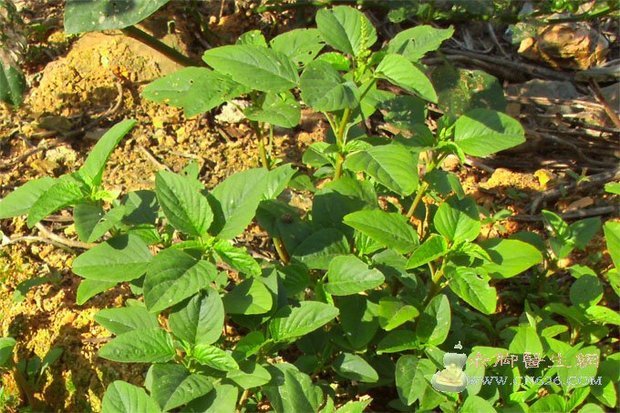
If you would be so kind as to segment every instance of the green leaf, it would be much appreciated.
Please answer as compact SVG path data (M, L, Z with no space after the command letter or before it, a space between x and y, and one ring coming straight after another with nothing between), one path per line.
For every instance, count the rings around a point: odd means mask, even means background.
M454 67L451 63L447 62L442 65L433 67L429 75L438 96L438 105L447 117L454 120L468 111L475 108L482 108L495 110L501 112L506 110L507 103L502 84L497 78L481 70L471 70Z
M69 178L56 180L54 184L45 191L30 207L27 221L28 227L32 228L42 219L61 209L76 203L84 198L81 188L75 180Z
M597 404L593 403L585 403L578 412L579 413L605 413L605 410Z
M271 294L265 285L257 278L251 278L244 281L234 287L232 291L226 294L223 299L226 313L231 314L243 314L247 315L256 314L264 314L271 310L273 305L273 299Z
M430 102L437 103L437 95L431 82L427 76L411 62L404 57L398 54L387 54L377 67L375 73L378 77L383 78L411 93L413 93Z
M146 244L138 237L134 235L122 235L106 241L85 252L76 258L73 263L72 269L74 273L88 279L96 281L113 282L115 283L134 280L142 275L153 258Z
M221 299L216 290L209 288L206 294L200 294L196 295L189 300L185 306L171 313L168 320L169 326L173 334L178 338L192 345L201 344L213 344L220 338L224 322L224 307Z
M283 164L269 171L267 177L267 186L263 198L265 200L270 200L279 196L287 187L291 179L298 172L292 166L291 164Z
M13 360L12 359L13 349L16 343L15 339L8 337L0 337L0 368L4 367L8 367L9 361Z
M437 371L435 365L429 359L421 359L417 356L411 355L403 355L398 360L396 364L395 381L396 379L396 388L400 399L405 405L409 406L419 399L423 397L425 390L429 385L424 376L431 375Z
M413 305L405 305L403 301L398 298L392 297L385 297L380 299L378 310L378 318L380 326L386 331L390 331L407 322L412 320L419 315L419 311Z
M541 333L541 337L553 337L557 335L565 332L568 331L568 326L560 324L557 324L544 328Z
M247 358L257 353L265 341L265 337L263 336L262 332L258 331L252 331L244 336L238 341L234 350L234 354L239 354L241 359Z
M411 269L419 267L435 260L445 255L448 251L448 247L446 239L442 236L437 234L431 234L419 247L415 249L413 253L408 260L406 268Z
M620 222L609 221L604 224L604 233L607 246L609 253L616 268L620 268Z
M620 195L620 182L609 182L611 183L606 183L604 187L605 191L606 192L617 195Z
M580 220L575 222L569 225L569 229L573 235L576 248L583 250L585 250L586 246L592 239L600 230L601 226L601 221L599 217L593 217Z
M479 277L475 271L466 267L457 267L448 272L450 281L449 286L452 291L458 296L473 307L485 314L490 314L494 313L497 305L497 292L495 288L490 286L488 280Z
M301 112L300 105L292 94L288 91L280 94L267 93L263 102L260 108L253 106L248 107L244 112L245 116L249 119L253 121L268 123L272 125L287 128L292 128L298 125L301 119Z
M357 355L349 353L343 353L333 361L333 369L341 376L351 380L359 381L369 383L374 383L378 381L379 377L377 371L365 360L361 357Z
M384 116L384 120L400 129L404 129L408 131L413 131L425 122L427 115L426 102L418 97L409 95L396 95L380 103L379 108Z
M246 44L259 46L263 47L267 47L267 43L264 36L260 30L252 30L242 34L242 35L237 38L236 44L244 45Z
M86 242L90 237L97 224L104 216L104 211L100 202L90 202L80 202L74 207L73 214L75 226L79 239Z
M598 370L598 374L602 376L602 385L592 386L592 394L603 404L608 407L613 408L618 403L618 397L616 388L616 384L618 380L618 373L620 370L620 362L617 357L615 359L611 356L602 361Z
M362 13L354 8L343 6L338 6L331 9L320 9L316 15L316 21L317 27L322 37L327 44L340 51L352 55L357 56L372 46L377 40L377 36L376 31L369 19Z
M301 412L317 412L323 401L323 393L319 386L313 386L311 378L308 375L301 372L293 365L283 362L269 367L268 370L272 377L271 382L263 388L268 397L272 407L276 413Z
M525 353L540 354L543 352L543 347L540 338L539 338L535 328L528 324L523 324L517 327L517 331L510 344L508 349L510 354L521 354Z
M597 323L606 324L610 324L620 326L620 314L617 312L607 307L595 305L587 308L585 314L590 320Z
M211 381L204 375L190 373L184 366L176 364L153 364L150 370L152 377L152 386L150 390L153 399L155 399L163 411L168 411L185 405L191 401L196 399L210 392L213 388Z
M161 412L155 400L148 396L144 389L122 381L118 380L109 385L104 395L102 402L102 413L152 413Z
M582 347L583 348L576 347L568 347L569 350L561 351L557 353L562 353L564 366L563 368L557 367L554 369L561 381L563 389L567 393L574 388L585 387L599 387L591 381L597 380L595 376L604 377L599 371L600 353L600 349L594 346ZM579 380L570 380L569 377L579 377Z
M295 29L283 33L275 37L270 41L270 45L273 50L285 54L294 62L298 65L304 66L311 62L318 54L324 46L318 29Z
M337 413L362 413L366 410L367 406L371 403L373 399L369 398L361 401L350 401L338 408ZM324 409L320 412L323 413L330 413Z
M217 276L217 268L211 263L205 260L198 260L183 251L169 248L158 253L148 267L144 283L144 301L150 312L157 313L176 304L193 295L210 284Z
M227 375L227 379L231 380L244 389L254 388L265 385L267 383L271 380L271 376L268 370L263 367L259 364L253 361L246 360L246 362L240 364L239 370L230 371Z
M293 251L292 257L306 265L311 269L322 269L327 270L330 262L334 257L350 253L350 248L347 239L341 231L330 228L324 228L312 234L301 242Z
M119 122L111 128L99 139L97 143L90 152L88 156L78 173L84 180L94 187L101 185L104 168L111 154L120 141L136 124L136 120L130 119Z
M263 168L256 168L233 174L214 188L210 195L209 201L215 217L209 232L221 239L231 239L237 236L247 227L254 217L256 210L266 191L268 171Z
M160 328L146 328L129 331L119 335L111 341L107 343L99 350L98 355L103 358L113 361L131 363L160 363L172 360L176 354L172 338L169 334Z
M189 235L200 236L206 232L213 220L213 213L206 198L200 193L200 189L195 185L195 181L190 178L167 171L163 170L157 174L156 181L156 192L159 203L170 224L179 230Z
M560 395L556 394L549 394L539 399L531 405L529 412L534 413L562 412L564 412L566 403L564 399Z
M391 213L380 210L365 210L351 213L344 217L344 223L383 245L383 246L392 248L399 252L404 253L412 251L419 243L418 236L404 215L397 213Z
M142 224L155 224L156 220L158 216L159 208L156 197L156 193L154 191L146 190L130 191L123 199L122 204L125 210L125 214L122 221L126 224L136 226Z
M473 395L468 395L468 396L458 412L462 413L469 413L490 412L494 412L496 411L491 403L481 397Z
M370 269L363 261L352 255L347 255L334 258L330 263L327 274L328 278L328 282L325 286L325 290L331 294L339 296L356 294L366 290L375 288L382 284L385 280L383 274L379 271L375 269Z
M374 314L374 310L366 297L359 295L353 295L338 298L336 303L340 312L339 321L347 340L355 350L362 350L366 348L375 335L379 327L378 321Z
M6 62L0 61L0 101L9 103L15 106L19 106L23 101L23 94L26 89L27 84L24 76L20 69L16 65L11 62Z
M389 43L387 49L387 53L398 53L413 62L420 60L427 52L438 50L442 42L452 37L454 30L452 26L446 29L440 29L425 25L421 25L402 31L395 35Z
M252 256L243 248L234 247L228 240L218 240L213 247L214 251L221 260L229 265L234 269L242 273L252 276L256 276L260 275L262 271L260 266Z
M347 157L344 163L345 168L357 172L363 172L375 179L377 182L400 195L405 196L411 195L418 187L419 180L417 172L417 159L407 148L402 145L395 143L391 143L386 145L375 146L365 150L353 153Z
M351 67L351 63L349 59L344 55L340 53L336 52L327 52L329 53L324 53L318 56L317 59L318 60L324 61L330 64L335 70L339 71L348 72Z
M27 182L10 193L0 200L0 219L8 218L23 215L28 213L30 209L41 196L54 185L57 181L49 177L44 177L33 180Z
M359 92L354 82L345 80L332 65L325 61L321 60L317 60L307 65L300 78L300 82L301 96L304 102L317 111L331 112L347 108L355 108L359 103Z
M449 300L443 293L434 297L429 303L421 315L418 321L416 332L419 341L428 345L438 345L444 342L450 329L451 321L451 312Z
M187 67L158 79L146 86L142 92L142 96L150 100L182 108L188 118L208 111L236 97L250 92L251 88L238 83L226 75L205 68L193 67Z
M392 330L377 344L377 354L395 353L418 349L419 345L417 341L417 337L414 331L406 330Z
M572 304L579 307L584 307L586 308L597 304L603 297L603 288L600 282L596 276L588 275L584 275L575 281L570 288L570 299Z
M199 344L193 348L191 355L192 358L201 364L220 371L226 371L235 370L239 368L237 363L230 353L212 345Z
M296 66L287 55L280 52L256 45L228 45L214 48L206 51L203 55L203 60L217 71L226 74L240 83L250 88L266 92L281 92L295 87L299 80Z
M339 313L339 309L331 305L315 301L304 301L299 303L299 306L294 307L289 305L280 309L271 321L269 325L269 330L274 341L283 341L303 336L323 326L335 318Z
M147 328L157 328L159 324L156 316L148 312L144 307L138 306L129 307L102 309L93 317L97 322L114 334L119 335L126 332Z
M151 15L170 0L132 0L132 2L119 2L111 0L67 0L65 8L64 21L64 26L66 34L75 34L84 32L120 29L137 24Z
M475 201L471 198L467 197L460 200L455 196L449 198L439 206L434 218L434 225L438 232L449 240L454 242L467 241L472 241L480 234L481 226L478 210Z
M126 212L124 206L112 208L107 214L104 212L100 202L80 202L74 208L73 212L76 231L81 241L88 242L93 242L100 238L113 227L121 222Z
M479 243L490 255L492 262L485 261L481 267L483 269L494 278L501 279L509 278L517 275L537 264L543 262L543 257L540 251L532 245L522 241L513 239L490 239Z
M350 213L364 209L376 208L377 204L377 197L372 184L367 181L360 181L356 179L344 176L339 179L328 183L314 193L312 207L312 214L313 222L323 227L333 227L339 229L348 234L352 235L353 232L350 227L343 225L343 217Z
M91 298L115 286L118 283L114 281L99 281L91 279L85 279L81 280L77 290L76 297L76 302L78 305L82 305Z
M485 109L472 109L457 119L454 125L454 141L466 154L479 157L484 157L519 145L525 142L524 131L521 125L518 121L503 113Z
M192 402L187 406L189 412L196 413L235 413L238 395L238 389L236 386L227 384L216 384L213 391L207 395Z

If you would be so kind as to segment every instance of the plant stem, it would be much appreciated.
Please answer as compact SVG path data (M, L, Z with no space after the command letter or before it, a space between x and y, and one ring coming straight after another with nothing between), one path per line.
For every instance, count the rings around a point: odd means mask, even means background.
M249 389L245 389L243 392L239 401L237 409L237 413L239 413L243 411L243 408L249 396Z
M290 258L287 251L280 238L278 237L273 237L272 239L277 253L280 259L285 265L289 263L290 259Z
M409 219L414 214L415 210L419 204L429 186L427 182L423 182L421 186L419 188L415 198L414 199L411 206L408 211L406 215Z
M342 173L342 166L344 161L344 157L340 152L337 156L335 168L334 177L335 180L340 178Z
M198 61L186 56L175 49L167 45L151 35L134 26L130 26L121 30L126 35L142 43L163 54L175 62L183 66L206 66L202 61Z
M346 142L346 140L344 136L347 123L349 119L351 112L350 108L345 108L343 114L340 124L338 128L336 136L337 140L337 144L339 145L339 149L342 150Z
M346 143L345 131L351 112L350 108L346 108L343 113L340 123L336 131L336 138L338 149L338 156L336 160L335 170L334 175L334 179L339 179L342 173L342 166L345 160L344 147Z
M432 265L428 265L431 269L431 279L432 283L428 294L423 304L422 308L425 308L428 304L437 294L441 289L439 286L439 282L443 276L445 267L447 260L443 259L440 269L436 271L432 271Z
M24 376L17 366L18 365L14 365L13 372L14 378L18 386L20 392L23 399L25 399L30 407L34 412L40 408L38 401L34 396L34 392Z
M269 170L270 168L270 164L268 159L266 150L265 146L264 137L262 132L261 125L257 122L251 122L253 128L256 136L258 140L258 144L259 158L261 163L263 167Z

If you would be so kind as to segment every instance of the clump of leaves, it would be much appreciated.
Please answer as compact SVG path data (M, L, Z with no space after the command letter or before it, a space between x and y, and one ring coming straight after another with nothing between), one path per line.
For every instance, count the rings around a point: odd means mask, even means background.
M465 194L457 176L440 168L447 155L486 157L524 142L523 129L515 119L487 107L461 108L438 119L435 134L424 124L427 103L440 100L419 59L451 35L451 30L421 26L399 33L382 49L376 50L376 31L363 13L343 6L318 11L316 29L294 30L268 41L256 31L243 35L238 44L211 49L203 57L212 68L188 68L152 83L144 92L147 97L182 107L189 114L201 113L242 95L251 99L245 114L261 131L267 124L290 127L297 124L303 103L326 117L332 129L327 141L311 144L302 159L315 173L302 178L291 165L252 169L234 174L209 191L199 182L197 165L191 164L179 173L160 171L153 190L132 191L119 200L101 188L101 173L111 149L133 124L128 120L112 128L96 146L82 169L71 176L24 186L0 202L0 217L27 214L30 226L57 209L72 206L81 239L101 242L75 259L72 270L83 279L78 292L79 303L119 283L130 283L136 296L123 307L101 310L95 319L116 336L100 349L99 355L111 361L148 364L143 388L119 380L110 384L103 399L103 411L253 411L266 404L278 412L301 411L333 412L348 394L386 395L396 386L397 395L379 408L399 411L520 409L569 411L590 402L616 405L613 368L618 364L607 325L618 325L615 313L601 303L604 293L598 287L585 294L579 285L553 303L523 302L520 317L501 313L501 289L515 280L532 283L542 277L551 257L530 233L479 241L482 222L475 200ZM428 379L443 366L443 356L459 341L470 355L465 372L470 377L539 375L540 381L472 381L463 394L437 392ZM254 219L271 237L279 259L257 258L234 241ZM578 372L548 366L526 367L505 359L508 352L519 357L532 353L546 360L563 354L567 363L590 360L579 384L568 380ZM589 231L578 225L557 232L551 249L565 252L560 243L581 248ZM362 124L377 111L402 132L393 136L370 136ZM288 204L280 194L289 186L311 189L312 207L302 211ZM617 228L610 222L605 227L612 258L618 257ZM337 411L362 411L371 401L370 397L340 405ZM598 375L610 378L598 387L587 387ZM593 278L578 277L576 283L595 285ZM617 272L609 271L608 280L617 280Z
M34 396L35 391L39 391L42 387L44 374L50 367L62 354L63 350L57 347L51 348L47 354L41 359L37 356L27 359L14 360L14 349L17 343L15 339L11 337L0 337L0 373L7 373L12 372L14 376L19 390L21 394L28 402L31 407L36 408L40 408L39 404ZM0 387L0 396L3 392L3 387ZM4 401L1 397L0 401Z

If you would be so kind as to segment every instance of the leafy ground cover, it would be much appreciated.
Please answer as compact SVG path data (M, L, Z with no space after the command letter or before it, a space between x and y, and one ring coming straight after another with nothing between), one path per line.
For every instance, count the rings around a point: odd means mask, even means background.
M88 34L76 41L60 66L50 63L25 101L32 110L51 109L32 123L22 109L4 108L19 125L5 145L11 158L1 165L6 192L0 202L4 256L0 359L3 370L0 406L8 410L151 411L603 411L617 407L618 363L616 348L620 227L614 220L617 170L612 150L617 117L596 80L588 76L595 98L570 100L530 95L534 85L519 85L528 99L507 99L497 78L482 71L454 67L468 53L484 66L484 54L462 45L459 51L446 46L472 36L466 28L415 23L403 28L388 23L424 18L416 7L381 10L334 6L297 10L286 3L254 5L234 4L239 9L226 17L226 2L206 10L220 17L209 24L186 17L201 10L200 5L164 8L138 29L132 26L160 7L100 10L69 1L64 15L67 33L99 29L74 16L92 12L103 29L122 29L128 37ZM168 12L206 35L195 41L207 50L184 59L150 41L157 51L145 51L136 42L155 25L172 21ZM589 148L556 136L567 124L545 116L563 105L575 112L569 117ZM571 148L569 156L540 145L540 141ZM566 72L538 67L534 74L565 76ZM201 47L184 43L191 56ZM92 54L94 39L105 45ZM172 37L168 44L182 43L182 36ZM231 30L225 22L243 20ZM585 130L601 132L594 140ZM496 37L495 49L506 54Z

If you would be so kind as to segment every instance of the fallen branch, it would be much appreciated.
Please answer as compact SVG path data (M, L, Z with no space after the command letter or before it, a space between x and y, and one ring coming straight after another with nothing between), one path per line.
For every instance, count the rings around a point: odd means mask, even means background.
M165 165L158 160L152 152L145 147L141 145L138 145L138 148L153 165L159 170L163 170L170 171L170 169Z
M612 214L612 213L617 214L620 210L618 206L604 206L568 212L560 215L565 220L582 218ZM507 217L508 221L509 220L529 222L535 222L542 221L543 219L542 215L532 215L521 214Z
M580 181L558 186L559 187L542 192L533 200L529 209L532 214L536 212L539 206L543 201L547 201L561 197L564 194L569 191L573 192L597 186L600 186L612 180L620 179L620 168L616 168L613 170L604 172L587 177L587 179Z
M607 167L612 167L618 163L616 162L609 162L599 161L591 158L584 154L582 150L576 145L561 138L554 135L537 130L527 129L527 133L536 137L555 142L555 143L571 148L577 155L580 159L584 161L593 165Z
M26 241L41 242L53 245L60 248L73 252L73 249L89 249L98 244L92 243L85 243L73 240L57 235L41 224L39 223L35 227L39 230L40 236L25 236L10 238L8 242L1 244L4 246Z
M494 56L489 56L484 54L448 48L441 48L440 51L449 55L459 55L478 60L497 66L503 66L515 71L525 72L526 73L533 77L539 77L554 80L569 81L573 81L573 75L569 74L570 73L559 72L535 65L521 62L512 61Z
M607 115L615 126L616 128L620 128L620 119L618 115L615 110L611 107L602 93L598 84L593 78L590 82L590 86L597 100L603 107Z
M36 227L43 236L49 239L58 243L63 244L71 248L85 249L89 249L93 247L98 244L92 243L85 243L78 241L71 240L58 235L54 233L40 223L36 223Z
M56 147L60 145L60 143L56 142L52 144L44 143L40 146L24 153L11 160L1 163L0 164L0 170L7 169L11 167L24 161L31 156L36 154L42 151L48 150Z

